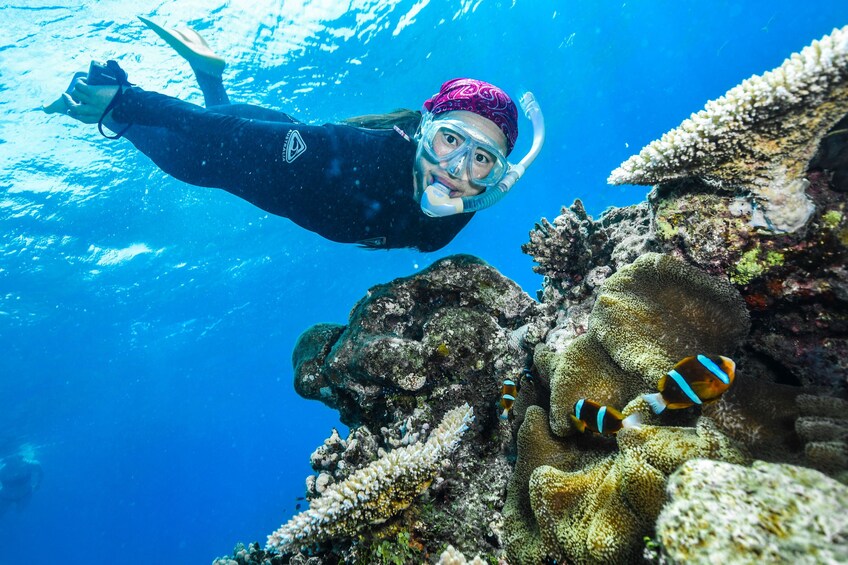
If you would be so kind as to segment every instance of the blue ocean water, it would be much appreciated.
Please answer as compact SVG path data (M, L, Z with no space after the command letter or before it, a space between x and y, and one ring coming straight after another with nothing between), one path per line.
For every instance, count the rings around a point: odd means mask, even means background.
M41 463L45 478L27 506L0 515L0 564L61 562L71 564L205 563L230 552L235 542L260 540L293 514L309 470L308 457L338 423L335 412L294 394L290 357L297 336L313 323L346 321L350 308L372 285L412 274L449 253L471 253L488 261L534 296L542 282L520 249L534 223L581 197L591 214L642 200L645 187L609 187L605 178L622 161L745 78L778 66L789 54L848 22L848 4L831 0L730 2L494 0L322 0L230 2L115 0L73 2L24 0L0 5L0 263L0 459L22 450ZM548 136L543 153L511 194L495 208L482 212L446 249L426 254L410 251L373 252L329 242L222 192L189 186L165 176L125 141L102 140L94 128L35 110L65 88L72 72L86 69L90 59L117 58L138 85L201 103L189 67L136 19L141 14L169 26L190 24L230 61L224 78L233 100L279 108L304 121L321 123L352 115L418 106L447 79L469 75L496 83L512 93L532 89L544 110ZM529 148L529 123L522 118L517 156Z

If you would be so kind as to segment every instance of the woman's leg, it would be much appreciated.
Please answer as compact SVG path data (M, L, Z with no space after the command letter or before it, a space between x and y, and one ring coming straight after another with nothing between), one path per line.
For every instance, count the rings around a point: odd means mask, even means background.
M197 155L209 155L208 139L200 132L195 136L186 135L165 127L141 126L136 124L132 126L123 134L135 147L146 155L161 169L172 176L193 184L206 184L200 179L216 167L209 162L198 165ZM229 104L211 107L210 111L221 115L244 119L287 124L296 124L301 123L285 113L257 106L245 104ZM112 131L119 131L125 126L108 119L103 123ZM223 159L214 159L218 163Z
M230 105L230 103L227 92L223 84L221 75L213 75L195 70L195 76L204 98L204 104L206 108Z

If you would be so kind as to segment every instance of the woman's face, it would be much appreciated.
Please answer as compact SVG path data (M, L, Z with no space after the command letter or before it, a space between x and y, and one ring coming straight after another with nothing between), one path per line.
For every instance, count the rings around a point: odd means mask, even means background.
M420 151L415 164L415 182L416 198L420 198L425 187L437 182L447 187L452 198L478 195L484 190L471 182L475 179L481 179L487 176L495 164L495 157L481 148L477 148L473 154L467 155L464 159L470 159L470 166L463 162L461 167L449 161L434 162ZM506 137L497 125L488 119L468 111L452 111L439 115L435 120L444 119L458 120L481 133L500 149L502 154L506 154ZM432 148L436 156L447 155L456 150L463 142L461 135L446 129L439 129L432 139Z

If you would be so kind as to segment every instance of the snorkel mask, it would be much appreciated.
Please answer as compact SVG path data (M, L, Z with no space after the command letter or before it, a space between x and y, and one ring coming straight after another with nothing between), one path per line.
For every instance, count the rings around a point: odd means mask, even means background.
M458 178L465 174L470 184L484 190L476 196L451 197L448 188L437 182L425 187L420 204L423 212L432 218L474 212L490 207L502 199L523 174L539 153L544 141L544 120L538 104L531 92L525 93L519 100L522 110L533 125L534 134L531 149L518 164L509 163L506 158L514 146L518 132L516 107L505 92L491 84L471 79L455 79L444 84L440 92L424 104L425 112L416 139L419 143L415 162L423 158L439 166L451 176ZM490 137L464 121L438 117L439 114L456 110L470 111L490 120L502 130L508 143L506 155Z

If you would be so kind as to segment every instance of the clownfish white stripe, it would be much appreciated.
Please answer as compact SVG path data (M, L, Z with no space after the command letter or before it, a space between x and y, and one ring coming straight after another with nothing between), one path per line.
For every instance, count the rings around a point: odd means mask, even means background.
M604 433L604 429L603 422L608 407L602 405L598 411L597 417L597 421L596 421L599 434L600 433Z
M634 413L627 417L622 420L622 428L641 428L641 415L638 413Z
M675 382L682 391L693 403L698 405L703 404L701 400L686 381L682 375L673 369L667 373Z
M730 380L728 375L722 370L711 360L707 357L703 355L698 355L697 360L723 383L726 385L730 385Z
M503 382L503 385L506 386L515 386L515 382L509 379L505 379Z
M509 401L515 401L515 397L511 395L507 394L503 394L505 395L502 395L502 398Z
M663 398L661 393L656 393L652 394L647 394L642 396L655 414L659 414L665 410L667 403Z
M575 416L578 420L582 419L581 417L581 413L584 402L585 399L580 398L582 399L579 399L575 406Z

